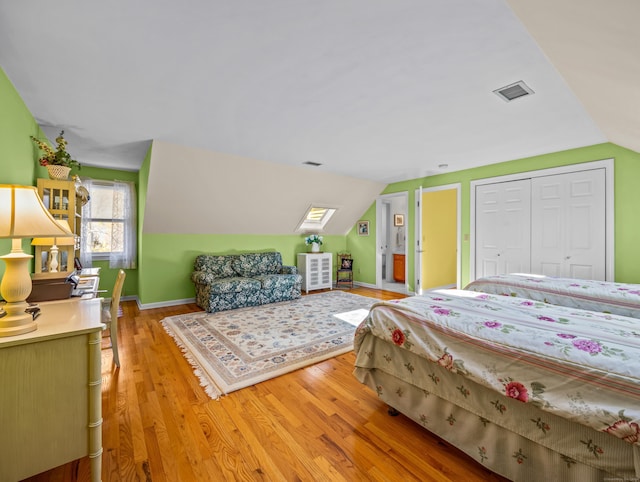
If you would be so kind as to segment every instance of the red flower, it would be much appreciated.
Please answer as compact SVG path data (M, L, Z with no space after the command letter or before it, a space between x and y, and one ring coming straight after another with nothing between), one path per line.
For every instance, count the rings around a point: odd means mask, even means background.
M606 429L605 431L615 436L624 440L629 443L634 444L640 440L640 426L636 423L628 422L623 420L619 420L614 424Z
M395 329L392 334L392 339L393 343L399 346L400 346L404 343L406 338L404 333L399 329Z
M439 359L437 363L441 366L449 370L453 370L453 358L451 354L445 353Z
M505 387L505 392L508 397L516 399L523 402L528 402L528 393L526 387L522 384L518 382L509 382Z

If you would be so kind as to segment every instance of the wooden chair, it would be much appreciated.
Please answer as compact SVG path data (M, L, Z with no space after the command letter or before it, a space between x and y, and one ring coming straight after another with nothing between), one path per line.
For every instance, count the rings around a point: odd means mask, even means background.
M113 360L117 367L120 367L118 352L117 341L118 314L122 290L126 274L124 270L120 269L117 276L110 302L106 302L103 304L102 315L102 322L106 325L109 330L109 334L113 353Z
M343 284L353 289L353 259L349 253L339 253L337 257L336 288L340 288Z

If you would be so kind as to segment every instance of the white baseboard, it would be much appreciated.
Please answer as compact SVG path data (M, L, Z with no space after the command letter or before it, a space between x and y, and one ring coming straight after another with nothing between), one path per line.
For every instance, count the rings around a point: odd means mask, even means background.
M122 300L135 300L138 306L138 310L144 310L174 306L185 304L190 304L195 303L195 298L182 299L176 300L171 300L153 303L149 303L141 304L139 298L136 296L131 296L127 297L122 297ZM359 286L374 289L378 289L375 284L366 283L357 281L354 281L354 286ZM409 294L414 294L410 292Z
M376 285L374 284L366 283L358 281L354 281L354 285L360 286L373 289L378 289Z
M143 310L173 306L195 303L195 298L184 299L178 300L170 300L161 302L141 304L139 300L136 295L135 299L137 303L139 310Z

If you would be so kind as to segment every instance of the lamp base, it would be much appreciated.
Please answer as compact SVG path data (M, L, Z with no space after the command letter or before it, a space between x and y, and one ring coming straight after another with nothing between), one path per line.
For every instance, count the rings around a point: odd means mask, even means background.
M24 312L28 305L26 300L31 292L32 284L27 262L33 257L22 252L19 239L12 239L12 251L8 254L0 257L6 264L6 268L0 284L0 293L6 302L4 309L6 314L0 318L0 336L4 337L17 335L37 330L37 325L30 313Z
M4 306L5 315L0 318L0 337L13 336L30 332L37 329L37 324L30 313L26 313L25 310L29 305L25 302L15 302L13 303L6 303Z

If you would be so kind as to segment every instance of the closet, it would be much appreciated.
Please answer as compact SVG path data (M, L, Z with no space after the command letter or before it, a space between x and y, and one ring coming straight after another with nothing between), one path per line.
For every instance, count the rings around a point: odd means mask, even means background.
M539 274L549 276L607 280L607 173L605 167L587 169L574 166L576 171L546 174L540 170L530 177L517 179L509 178L504 181L477 183L473 187L475 198L475 278L514 272Z

